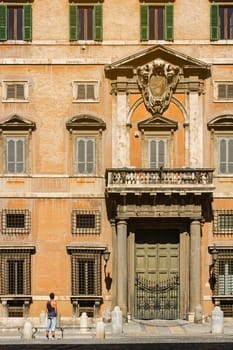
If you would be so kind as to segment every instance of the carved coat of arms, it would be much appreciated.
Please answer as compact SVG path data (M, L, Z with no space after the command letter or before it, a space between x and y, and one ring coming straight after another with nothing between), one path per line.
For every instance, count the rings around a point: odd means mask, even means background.
M143 96L145 106L149 112L153 115L158 114L162 114L168 107L174 90L178 82L180 70L179 67L173 66L161 60L154 60L153 62L137 68L138 78L138 84Z

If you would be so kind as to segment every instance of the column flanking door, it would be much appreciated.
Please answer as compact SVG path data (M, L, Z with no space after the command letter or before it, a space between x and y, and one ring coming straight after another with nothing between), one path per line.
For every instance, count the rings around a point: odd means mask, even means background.
M175 319L179 317L179 232L175 231L165 230L156 231L148 230L144 231L136 232L135 241L135 317L141 319Z

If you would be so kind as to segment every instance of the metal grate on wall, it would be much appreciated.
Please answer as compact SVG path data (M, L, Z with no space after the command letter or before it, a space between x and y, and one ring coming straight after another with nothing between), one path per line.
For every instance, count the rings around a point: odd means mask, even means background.
M215 268L216 284L214 292L215 295L221 296L233 296L233 249L221 249L218 254L218 258L215 264ZM233 303L233 298L232 301Z
M232 235L233 233L233 210L229 210L226 209L222 210L217 210L214 215L213 227L213 231L214 235Z
M27 250L19 249L21 250L15 249L4 249L5 251L0 253L0 263L1 273L0 282L1 280L0 291L1 295L30 295L31 291L31 253Z
M1 220L1 230L2 234L29 234L31 229L31 218L30 211L26 209L4 209L3 211L2 209Z
M71 257L71 262L72 284L72 295L76 296L77 295L84 295L88 296L93 295L101 295L101 251L97 250L87 249L79 249L81 250L76 250L72 252Z
M100 212L97 210L73 210L72 213L72 233L75 234L100 234L101 226L101 219Z

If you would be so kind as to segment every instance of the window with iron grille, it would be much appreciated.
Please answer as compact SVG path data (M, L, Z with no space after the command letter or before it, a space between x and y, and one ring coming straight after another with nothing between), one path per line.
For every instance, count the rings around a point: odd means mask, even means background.
M100 212L97 210L73 210L72 215L72 233L75 234L100 234L100 224L101 226L100 219Z
M98 296L96 295L101 295L101 251L94 250L90 249L78 249L72 252L71 259L72 281L72 295L88 296L93 295Z
M9 250L5 249L4 252L0 253L1 279L1 285L0 287L1 295L31 295L31 256L30 252L22 250L13 250L15 249Z
M215 273L217 282L215 288L214 294L220 296L229 296L233 295L233 249L221 249L218 254L218 258L215 264Z
M23 209L4 209L2 212L1 219L2 233L5 234L27 234L30 232L31 226L31 219L29 210Z
M227 234L233 234L233 210L230 210L224 209L222 210L218 210L215 212L213 226L214 224L213 231L214 235Z

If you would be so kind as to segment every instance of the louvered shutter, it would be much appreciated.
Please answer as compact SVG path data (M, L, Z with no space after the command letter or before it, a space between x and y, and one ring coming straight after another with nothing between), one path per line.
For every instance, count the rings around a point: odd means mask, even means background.
M215 40L219 40L219 5L215 4L212 4L210 8L210 40L214 41Z
M228 172L229 174L233 174L233 139L229 139L228 142Z
M75 5L70 5L69 9L69 13L70 35L70 41L74 41L78 40L78 21L77 10L77 6Z
M87 99L91 100L95 100L95 97L94 84L87 84Z
M23 40L27 41L31 41L32 39L32 6L30 5L24 5L23 8Z
M7 94L6 98L9 99L15 99L15 85L11 84L7 85Z
M16 173L23 173L24 171L24 140L20 139L18 139L16 143Z
M0 40L3 41L7 40L7 5L0 5Z
M149 140L149 167L154 168L158 168L162 166L165 166L166 162L166 141L164 140L159 139Z
M77 152L76 150L77 158L77 173L80 174L84 174L85 172L85 141L86 140L77 138Z
M24 139L14 138L8 138L7 141L7 158L6 156L7 163L6 165L8 174L9 173L23 173L25 170L25 143Z
M98 41L102 41L103 37L102 22L102 5L94 5L94 40Z
M78 84L77 87L77 99L80 100L84 100L85 98L85 85L83 84Z
M86 168L87 174L91 174L94 173L95 169L94 170L95 152L95 146L94 139L89 139L88 141L87 139L86 156L86 160L87 160L86 164Z
M149 14L148 5L141 5L140 8L140 40L143 41L148 41L149 37Z
M170 41L174 39L174 6L172 5L165 5L165 40L170 40Z
M227 171L226 164L227 166L227 144L226 139L220 139L219 142L219 171L221 174L225 174Z
M7 142L7 152L6 163L7 173L15 173L15 161L16 157L15 152L15 141L11 139L8 139Z

